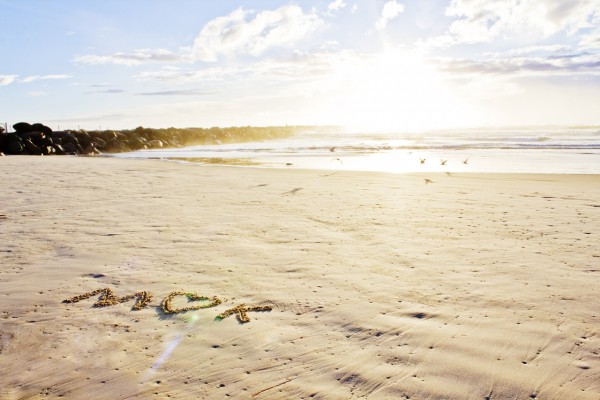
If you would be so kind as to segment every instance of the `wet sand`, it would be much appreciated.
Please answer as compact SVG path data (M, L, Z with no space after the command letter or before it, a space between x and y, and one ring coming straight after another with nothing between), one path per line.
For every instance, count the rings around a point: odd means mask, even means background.
M105 399L285 398L304 399L600 399L600 175L455 174L395 174L199 166L153 160L71 157L13 157L0 157L0 336L0 399L42 398ZM92 307L101 294L71 304L62 301L104 287L119 297L147 290L153 296L147 306L135 312L133 299L107 307ZM165 315L160 304L174 291L220 299L220 304L198 310ZM240 304L271 308L246 312L250 322L241 323L234 313L222 319L215 317ZM172 309L209 303L179 295L172 298Z

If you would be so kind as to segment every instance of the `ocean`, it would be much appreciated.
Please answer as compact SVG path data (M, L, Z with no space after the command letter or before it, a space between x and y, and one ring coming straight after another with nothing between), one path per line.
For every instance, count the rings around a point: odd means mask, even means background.
M291 138L263 141L164 149L156 149L116 154L115 157L136 158L157 158L174 162L262 167L267 168L290 168L389 172L396 173L423 172L549 173L580 174L600 174L600 126L588 127L569 127L501 129L478 129L417 132L371 133L352 132L341 130L308 130Z

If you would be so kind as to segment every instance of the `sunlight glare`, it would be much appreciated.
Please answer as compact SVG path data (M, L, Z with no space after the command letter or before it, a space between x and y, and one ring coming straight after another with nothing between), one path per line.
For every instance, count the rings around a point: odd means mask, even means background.
M432 129L458 125L457 114L461 104L455 99L450 99L450 87L436 70L426 63L419 54L395 49L389 50L355 66L349 66L342 76L333 79L342 79L343 87L336 103L338 115L343 124L353 129L373 131L412 130Z

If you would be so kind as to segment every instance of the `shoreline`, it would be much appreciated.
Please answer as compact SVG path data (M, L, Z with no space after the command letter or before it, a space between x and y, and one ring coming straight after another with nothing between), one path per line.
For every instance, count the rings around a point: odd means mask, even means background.
M599 392L600 315L596 307L599 291L600 175L475 173L395 173L210 166L123 159L116 157L12 157L0 157L0 165L10 179L0 181L3 200L0 210L0 290L2 294L1 367L9 372L0 377L0 397L9 399L43 395L72 398L177 398L352 398L493 398L596 399ZM98 296L67 305L63 300L108 287L119 297L146 290L154 295L146 308L132 312L133 300L103 308L92 307ZM164 315L160 305L170 293L182 291L223 301L207 309ZM239 305L272 307L270 311L250 311L248 323L240 323L233 314L219 321L214 318ZM172 299L174 308L196 305L181 295Z
M265 162L261 163L260 159L250 158L193 157L123 157L113 154L101 154L92 157L99 157L114 158L132 160L149 160L174 163L184 165L212 167L210 166L267 169L312 171L333 172L331 171L350 173L364 173L402 175L437 175L441 176L450 174L456 176L467 175L556 175L593 176L600 175L600 172L591 172L587 173L579 172L522 172L486 171L482 172L478 171L443 171L439 170L429 171L405 170L392 171L388 170L372 170L333 168L311 167L301 167L279 163L276 165L269 165Z

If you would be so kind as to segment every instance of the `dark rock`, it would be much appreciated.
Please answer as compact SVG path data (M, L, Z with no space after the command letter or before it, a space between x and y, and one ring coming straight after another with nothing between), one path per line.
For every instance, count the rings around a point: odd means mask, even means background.
M30 126L33 128L31 129L45 133L47 135L51 135L53 131L52 130L51 128L40 123L36 123Z
M139 138L133 137L135 138L131 138L128 142L128 146L133 150L138 150L143 149L147 147L144 141Z
M80 145L85 148L86 147L92 142L92 139L88 133L84 131L85 132L77 132L75 135Z
M64 148L63 148L61 144L54 144L53 147L55 150L55 154L59 155L63 155L67 153L66 152Z
M9 135L7 133L3 132L1 133L0 134L0 150L4 149L8 143L9 139Z
M101 153L96 147L94 143L95 142L92 142L85 147L83 147L83 153L86 154L101 154Z
M62 131L58 131L52 133L51 137L53 141L53 143L58 144L62 144L62 140L64 137L66 133L67 132Z
M42 154L42 149L31 141L32 140L28 138L23 141L25 148L31 153L29 154L40 155Z
M79 144L78 138L76 137L74 133L69 133L71 132L67 133L63 136L62 141L63 146L68 143L75 145Z
M111 131L104 131L100 133L100 137L106 142L108 143L109 142L113 139L115 139L117 138L117 134L115 132Z
M108 142L106 146L105 151L112 153L122 152L126 152L130 151L130 150L126 143L120 141L116 139L112 139L112 140Z
M128 136L120 132L115 132L116 138L118 140L122 142L127 142L128 140Z
M62 144L62 147L66 155L67 154L76 154L78 150L77 147L77 145L71 142L70 142Z
M20 134L29 132L33 130L31 124L24 122L20 122L13 125L13 129L16 130L14 131Z
M34 143L37 147L44 145L46 134L40 131L31 131L22 134L21 137L24 141L29 140Z
M92 143L93 143L97 149L102 149L106 148L107 144L102 138L98 137L96 137L92 138Z
M13 140L10 140L5 149L7 154L17 155L22 153L23 152L25 148L23 144L19 138L13 136Z

